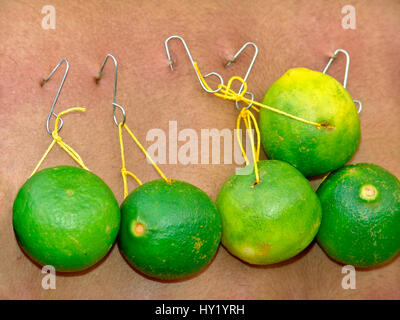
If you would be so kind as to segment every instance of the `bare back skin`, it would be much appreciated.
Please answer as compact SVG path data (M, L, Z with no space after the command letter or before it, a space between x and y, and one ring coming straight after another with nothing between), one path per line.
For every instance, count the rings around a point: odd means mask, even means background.
M12 205L18 190L26 180L51 141L51 136L46 132L45 121L61 79L63 68L42 88L39 83L63 57L70 61L70 71L56 108L56 112L75 106L87 106L86 114L76 113L64 116L64 126L60 134L81 156L88 167L108 184L120 203L123 198L118 130L112 119L113 67L111 63L106 66L102 80L97 84L94 80L107 53L115 55L119 63L117 103L126 108L127 123L146 147L150 144L145 138L149 129L158 128L168 132L169 121L177 121L178 130L190 127L200 134L201 128L233 129L238 112L233 103L216 98L202 90L181 44L172 40L169 45L175 61L174 72L170 70L163 43L168 36L176 34L184 37L203 73L218 71L226 80L233 75L244 75L253 52L249 48L231 68L224 69L224 65L246 41L257 42L260 52L248 81L249 89L260 102L268 87L289 68L304 67L321 71L336 48L346 49L351 57L348 89L353 98L362 100L364 108L361 114L362 142L351 163L370 162L381 165L399 177L400 143L400 96L399 92L400 68L400 3L396 1L351 1L356 10L357 26L355 30L342 28L342 1L250 1L189 1L50 1L56 10L56 29L45 30L41 27L43 2L37 1L5 1L0 4L0 299L189 299L400 299L400 257L379 268L357 271L356 290L342 289L342 265L331 260L315 242L302 254L282 264L262 267L250 266L233 257L221 246L212 264L194 278L170 283L150 280L134 271L124 260L116 245L104 260L91 270L78 274L57 276L57 290L42 290L42 271L23 254L16 241L12 227ZM238 164L209 164L185 165L177 163L160 166L169 177L186 181L200 187L215 200L220 187L234 171ZM157 174L128 136L125 140L128 169L139 174L143 182L158 178ZM64 164L76 165L60 148L55 146L41 168ZM341 55L328 71L339 81L343 80L345 60ZM321 179L315 178L310 181L316 187ZM135 182L129 181L130 191L136 187Z

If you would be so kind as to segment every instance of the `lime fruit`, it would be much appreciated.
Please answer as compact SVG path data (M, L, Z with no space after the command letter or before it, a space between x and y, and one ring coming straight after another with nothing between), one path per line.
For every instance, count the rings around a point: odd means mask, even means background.
M354 165L348 165L332 173L322 182L317 191L320 198L323 211L321 226L317 238L318 242L330 257L342 263L352 265L356 267L373 267L384 263L396 256L400 250L400 182L396 177L383 168L373 164L362 163Z
M14 202L13 211L13 225L18 242L29 257L40 265L51 265L59 272L72 272L84 270L93 265L103 258L112 246L117 236L120 223L120 213L118 204L111 190L98 176L86 170L70 166L58 166L39 171L26 181L19 191Z
M221 218L214 204L205 192L194 186L185 182L174 180L169 184L163 179L148 182L135 189L124 201L121 206L121 229L118 242L121 251L129 263L135 268L144 274L157 279L170 280L184 278L197 272L209 263L217 251L221 236Z
M309 183L299 171L287 163L276 160L258 161L259 172L261 181L256 185L254 170L249 174L240 175L236 174L230 177L219 192L216 203L222 218L222 244L235 256L251 264L263 265L281 262L294 256L307 247L316 235L321 221L321 208L319 200Z
M282 160L290 163L308 177L323 174L339 168L349 160L355 152L359 144L360 138L360 121L353 100L345 88L331 76L304 68L297 68L289 70L270 86L262 102L269 106L310 121L324 124L326 126L321 128L295 120L263 108L260 111L259 124L263 148L270 159Z

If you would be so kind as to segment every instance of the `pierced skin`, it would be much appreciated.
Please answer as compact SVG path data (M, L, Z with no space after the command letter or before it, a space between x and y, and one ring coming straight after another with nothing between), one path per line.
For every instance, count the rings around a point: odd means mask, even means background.
M345 30L341 28L343 1L253 1L245 6L237 0L219 2L208 0L195 3L178 1L104 1L66 2L58 0L51 1L57 12L56 30L42 30L41 25L43 3L28 1L6 1L0 1L0 145L0 293L0 298L25 299L180 299L396 299L400 299L400 258L377 269L357 271L357 290L342 290L342 266L329 259L316 243L302 254L286 263L265 267L252 267L234 258L222 246L211 265L197 276L181 282L165 283L149 280L131 269L115 246L107 259L89 272L73 276L57 276L57 290L42 290L42 271L22 254L12 231L12 204L17 192L29 175L52 139L45 130L45 122L63 72L59 72L42 88L40 82L62 58L67 57L70 63L70 71L55 109L56 113L72 106L87 106L87 113L67 115L60 136L78 152L89 168L107 183L121 202L124 195L120 173L120 153L116 127L112 118L113 67L107 65L102 80L97 85L94 80L107 53L114 53L119 63L117 103L125 107L128 123L145 147L149 145L145 138L148 130L158 127L168 133L168 121L177 120L178 129L234 128L237 111L234 104L207 94L202 90L180 43L171 40L170 47L175 64L173 73L169 68L163 42L169 35L178 34L184 37L202 73L219 72L227 82L230 76L245 74L253 53L249 48L228 70L223 67L246 41L255 41L259 48L259 55L248 81L249 89L260 102L269 85L291 67L305 67L321 71L336 48L348 49L351 59L348 88L353 98L363 101L361 146L350 163L373 162L400 176L400 147L399 143L400 97L398 90L400 67L398 62L400 17L400 4L396 1L351 1L357 13L357 30ZM238 165L179 165L160 165L167 176L195 184L215 199L220 188ZM126 141L127 168L139 174L143 182L159 177L134 144ZM55 146L41 168L74 163L60 148ZM341 55L327 72L341 81L343 77L345 62ZM315 188L322 179L315 178L311 182ZM137 186L129 181L130 192Z

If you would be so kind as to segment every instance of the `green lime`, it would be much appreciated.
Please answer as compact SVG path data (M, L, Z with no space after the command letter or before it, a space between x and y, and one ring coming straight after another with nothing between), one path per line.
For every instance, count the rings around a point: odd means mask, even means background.
M221 218L214 204L205 192L194 186L185 182L174 180L169 184L163 179L148 182L135 189L125 200L121 206L121 229L118 242L121 251L129 263L136 269L150 277L167 280L183 278L198 272L210 262L218 248L221 236Z
M111 190L98 176L86 170L70 166L58 166L39 171L26 181L19 191L14 202L13 211L13 225L18 242L30 258L41 265L53 265L58 272L72 272L84 270L93 265L103 258L112 246L117 236L120 223L120 213L118 204Z
M310 184L298 170L285 162L274 160L258 162L259 171L261 182L255 185L254 169L251 174L243 175L235 174L229 178L220 191L217 198L217 206L222 216L222 244L235 256L249 263L261 265L276 263L291 258L307 247L316 235L320 224L321 216L321 208L319 200Z
M320 198L323 211L321 226L317 238L320 245L331 258L345 264L349 264L358 267L373 267L384 263L396 256L400 250L400 182L396 177L383 168L373 164L362 163L354 165L348 165L330 174L319 186L317 193Z
M314 176L326 173L339 168L351 158L358 147L360 139L360 121L353 100L345 88L336 80L330 76L322 73L304 68L297 68L289 70L270 86L263 100L263 104L270 106L307 120L324 124L327 127L321 128L292 119L280 114L261 108L259 118L262 145L269 158L289 162L306 176Z

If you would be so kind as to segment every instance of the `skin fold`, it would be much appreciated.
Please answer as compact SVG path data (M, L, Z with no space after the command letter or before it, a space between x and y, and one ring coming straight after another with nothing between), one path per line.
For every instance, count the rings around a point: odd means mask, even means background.
M26 258L17 244L12 228L12 205L18 190L26 180L51 141L44 125L64 70L63 66L46 85L41 87L40 82L63 57L70 61L70 71L55 110L59 112L73 106L87 106L87 112L64 115L65 124L59 135L78 152L87 166L110 186L120 204L123 198L123 186L120 172L121 164L117 129L112 118L113 66L110 62L105 68L102 80L96 85L95 78L107 53L114 54L119 63L117 102L126 109L128 125L146 147L147 130L158 128L168 132L168 121L177 121L178 129L191 128L200 134L201 128L233 129L238 112L233 103L208 94L201 89L181 43L171 40L170 47L175 63L173 73L169 68L163 42L169 36L175 34L183 36L202 72L219 72L226 81L233 75L244 75L253 53L249 47L229 69L222 67L246 41L257 42L260 52L248 81L249 91L253 92L257 101L261 101L268 87L289 68L304 67L321 71L336 48L343 48L349 52L351 59L348 89L353 98L361 100L364 108L360 116L362 135L360 147L349 163L374 162L399 176L400 145L399 141L400 97L398 86L400 78L400 2L393 0L351 1L356 10L356 30L343 29L341 24L343 1L252 1L245 4L241 1L93 1L50 1L56 10L56 30L44 30L41 26L43 1L19 1L1 0L0 8L0 299L310 299L400 299L400 257L379 268L356 271L356 289L342 289L342 265L332 262L315 242L297 257L277 265L254 267L241 262L221 247L211 265L203 272L188 280L169 283L151 280L134 271L124 260L116 245L106 259L90 271L71 275L57 275L56 290L43 290L41 269ZM215 199L219 190L238 165L234 164L160 165L167 176L194 184ZM127 168L139 175L142 181L160 178L127 134L125 141ZM56 145L41 168L59 165L74 165L73 161ZM340 55L328 72L342 82L344 73L345 59ZM310 182L316 188L322 179L314 178ZM135 181L128 180L131 192L136 186Z

